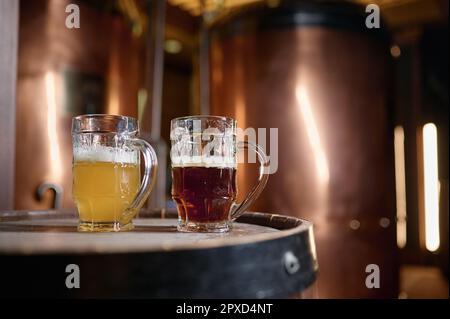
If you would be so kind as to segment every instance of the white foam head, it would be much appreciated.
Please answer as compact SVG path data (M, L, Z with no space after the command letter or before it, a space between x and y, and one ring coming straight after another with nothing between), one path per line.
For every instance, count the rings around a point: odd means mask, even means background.
M108 162L117 163L138 164L139 159L139 155L137 150L122 148L111 147L100 145L94 145L89 147L83 146L79 146L74 148L73 153L74 157L74 161Z
M237 166L236 160L234 157L214 156L171 156L172 167L200 167L215 168L213 167L220 168L236 168Z

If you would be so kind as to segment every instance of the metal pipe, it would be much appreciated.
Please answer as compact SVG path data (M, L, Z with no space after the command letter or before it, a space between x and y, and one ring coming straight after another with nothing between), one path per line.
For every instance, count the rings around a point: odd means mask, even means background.
M0 0L0 106L0 144L2 148L0 152L0 173L2 184L0 187L0 209L12 209L14 201L14 178L15 164L16 100L16 87L17 61L18 41L19 33L18 29L19 11L19 0Z
M151 108L152 112L150 133L151 131L151 137L153 141L158 141L161 136L161 125L162 103L163 76L164 70L164 51L165 17L165 0L156 0L154 6L154 23L152 32L153 42L153 72L152 91Z
M200 0L201 9L203 13L202 22L200 29L199 36L199 72L200 108L200 113L207 116L210 112L210 88L209 79L210 81L209 72L209 51L210 47L209 43L208 20L208 12L206 12L206 0Z
M210 114L210 105L209 74L209 34L208 29L204 22L203 23L200 32L199 60L199 67L200 89L200 108L201 114L206 115Z
M164 69L164 48L165 26L165 0L148 1L150 6L149 16L152 22L148 35L147 52L147 79L146 90L151 93L151 99L146 100L146 106L141 121L141 136L153 145L156 151L158 159L158 170L157 181L146 206L149 209L156 208L164 208L166 198L165 194L166 180L167 145L161 137L162 105L162 101Z

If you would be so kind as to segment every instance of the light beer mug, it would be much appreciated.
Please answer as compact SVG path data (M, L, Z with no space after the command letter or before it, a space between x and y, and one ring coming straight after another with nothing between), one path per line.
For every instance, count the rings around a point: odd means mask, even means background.
M124 116L93 114L74 117L72 121L73 165L73 195L79 214L79 221L78 230L93 232L124 231L133 229L132 220L144 203L151 191L156 178L157 158L153 148L144 140L137 138L138 132L138 124L136 119ZM140 165L140 151L145 161L144 170L141 182Z
M256 144L251 141L236 142L236 121L232 118L216 116L190 116L171 120L171 144L172 180L172 197L177 204L178 214L178 230L188 232L226 232L230 230L233 221L245 212L245 211L261 193L267 182L269 161L263 150ZM242 203L236 203L237 191L237 154L238 150L249 150L257 153L260 166L258 181Z

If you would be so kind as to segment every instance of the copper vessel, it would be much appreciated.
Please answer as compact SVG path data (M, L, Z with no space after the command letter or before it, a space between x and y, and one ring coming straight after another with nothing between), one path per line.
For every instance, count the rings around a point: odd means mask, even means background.
M395 201L392 129L390 119L390 66L389 43L383 30L366 29L364 8L352 5L329 3L294 2L281 5L274 9L256 6L220 20L211 27L210 71L211 81L210 114L236 117L240 128L278 128L278 171L270 177L266 189L253 207L254 210L302 217L314 222L320 271L318 285L318 297L350 297L369 298L398 296L395 231ZM380 270L381 287L372 289L366 287L366 266L376 263ZM251 169L241 169L239 179L239 192L245 195L256 179Z
M74 2L67 0L39 0L35 1L22 1L20 8L18 79L17 88L15 194L15 209L48 209L55 206L66 207L74 206L71 194L72 178L72 160L70 122L73 116L84 113L102 113L119 114L137 117L137 93L142 81L142 49L138 39L134 38L127 23L117 15L113 15L97 10L78 1L81 19L79 29L65 27L66 6Z

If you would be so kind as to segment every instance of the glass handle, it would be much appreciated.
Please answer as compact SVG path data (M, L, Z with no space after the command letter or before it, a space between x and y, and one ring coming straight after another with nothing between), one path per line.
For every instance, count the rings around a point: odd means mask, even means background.
M238 142L237 145L238 150L249 150L253 151L258 155L258 159L260 164L259 169L259 175L257 184L255 185L242 203L238 204L233 204L231 212L231 218L233 221L243 214L248 207L256 200L263 190L267 183L269 175L269 168L270 162L267 156L260 146L252 142L242 141L244 142Z
M155 152L153 148L149 143L141 139L135 138L130 140L131 144L135 147L142 152L144 159L145 165L144 172L140 188L135 198L121 219L125 223L129 222L137 213L144 203L148 196L151 192L154 186L156 180L157 166L157 157Z

